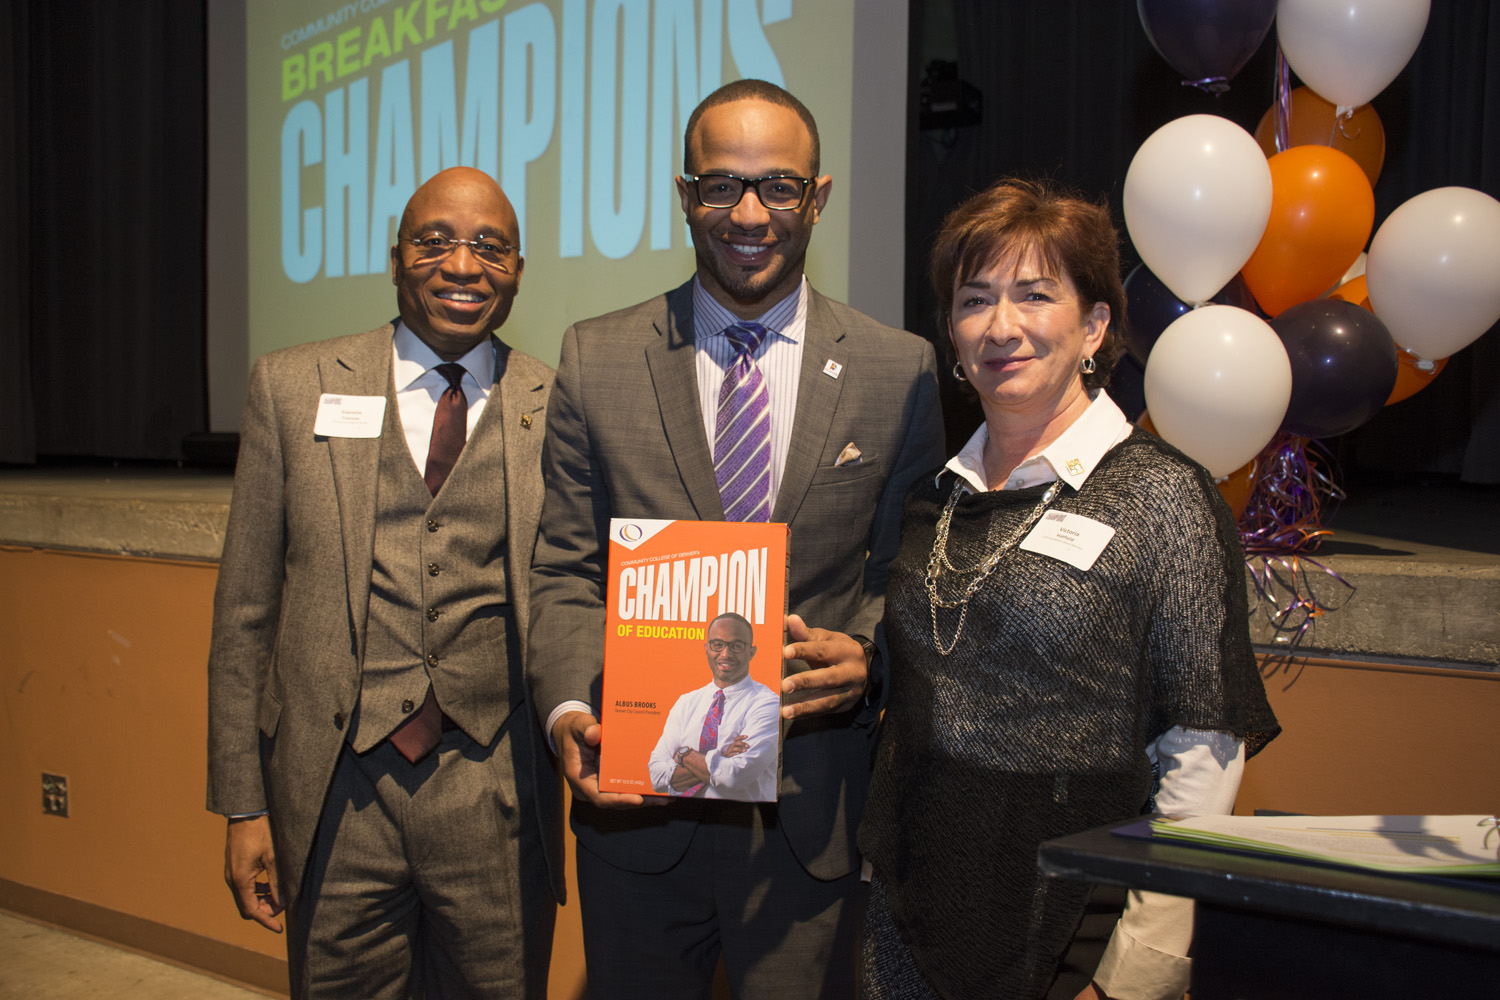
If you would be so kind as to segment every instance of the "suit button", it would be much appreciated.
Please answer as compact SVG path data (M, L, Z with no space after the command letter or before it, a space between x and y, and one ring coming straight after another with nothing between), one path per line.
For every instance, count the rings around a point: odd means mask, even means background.
M427 531L432 532L436 532L440 525L433 519L428 519L426 522Z
M430 576L437 576L440 572L440 566L436 563L430 563L428 566L428 572Z
M335 713L333 721L336 727L341 730L345 727L346 716L341 712Z
M426 612L426 617L429 622L436 622L440 616L441 612L435 608L429 608Z
M406 699L402 701L401 710L404 714L412 712L415 706L413 700L409 699Z
M426 661L429 666L435 667L438 663L438 658L434 655L430 654L426 657Z

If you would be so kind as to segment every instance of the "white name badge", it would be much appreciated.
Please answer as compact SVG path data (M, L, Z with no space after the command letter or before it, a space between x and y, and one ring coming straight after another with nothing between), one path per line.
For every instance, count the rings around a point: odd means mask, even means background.
M1038 523L1018 546L1022 549L1058 559L1085 571L1089 570L1115 533L1115 528L1081 515L1059 511L1046 511Z
M315 435L330 437L361 438L378 438L381 433L386 403L385 396L339 395L323 393L319 399L314 429Z

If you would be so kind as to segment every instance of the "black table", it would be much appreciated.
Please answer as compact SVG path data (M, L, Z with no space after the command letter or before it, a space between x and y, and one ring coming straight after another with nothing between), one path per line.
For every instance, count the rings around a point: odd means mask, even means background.
M1281 1000L1285 998L1340 998L1500 997L1500 885L1493 880L1415 879L1114 835L1107 826L1041 844L1038 864L1045 874L1190 897L1196 900L1192 1000Z

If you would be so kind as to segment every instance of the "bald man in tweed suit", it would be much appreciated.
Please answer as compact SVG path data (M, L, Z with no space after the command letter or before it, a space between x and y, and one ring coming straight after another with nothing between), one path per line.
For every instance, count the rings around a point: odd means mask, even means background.
M369 333L290 348L261 357L252 374L215 609L210 666L209 808L228 817L225 876L242 915L278 932L286 909L292 996L367 998L544 996L556 902L562 896L560 790L531 710L520 663L529 611L528 571L541 507L540 450L552 370L493 337L508 314L522 275L515 212L496 183L478 170L456 167L433 177L410 199L391 256L401 318Z

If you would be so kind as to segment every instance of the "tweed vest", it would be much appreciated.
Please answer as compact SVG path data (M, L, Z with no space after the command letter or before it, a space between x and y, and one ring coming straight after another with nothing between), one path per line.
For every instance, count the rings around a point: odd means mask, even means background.
M431 496L405 442L394 392L389 389L379 462L371 585L358 710L347 740L358 753L373 748L421 706L430 683L445 714L474 741L487 746L522 694L519 641L508 596L505 567L507 551L502 430L497 396L491 398L448 479L436 497Z

